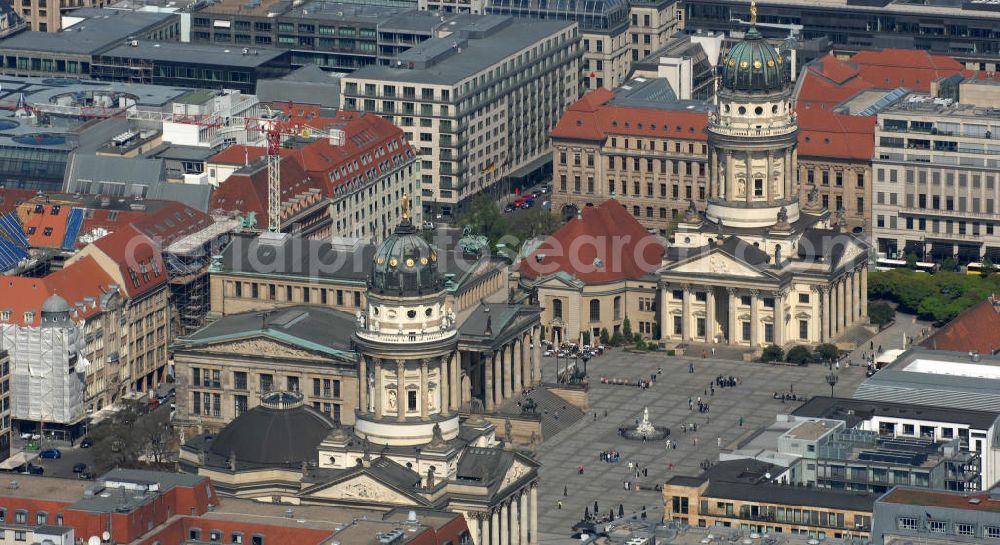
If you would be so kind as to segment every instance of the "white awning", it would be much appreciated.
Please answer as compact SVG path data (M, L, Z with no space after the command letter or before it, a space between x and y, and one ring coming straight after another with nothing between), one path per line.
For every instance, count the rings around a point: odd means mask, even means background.
M38 452L25 452L23 451L12 454L9 458L0 463L0 470L8 471L21 466L33 460L38 457Z

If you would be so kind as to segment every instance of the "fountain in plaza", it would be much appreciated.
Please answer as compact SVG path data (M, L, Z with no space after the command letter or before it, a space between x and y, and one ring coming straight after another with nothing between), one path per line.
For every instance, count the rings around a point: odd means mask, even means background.
M666 438L670 432L669 428L662 426L655 426L650 421L648 407L643 410L643 419L633 428L621 428L620 432L623 437L634 440L661 440Z

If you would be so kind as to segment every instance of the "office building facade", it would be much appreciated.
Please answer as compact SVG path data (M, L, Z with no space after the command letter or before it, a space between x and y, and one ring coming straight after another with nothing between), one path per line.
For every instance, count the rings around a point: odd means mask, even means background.
M396 66L369 66L342 77L342 108L378 113L402 128L420 160L421 194L424 215L455 214L464 204L482 192L492 190L504 177L524 177L544 167L550 153L549 133L567 107L577 96L577 73L580 55L577 26L571 22L518 20L500 16L466 16L452 27L452 36L426 41L400 55Z

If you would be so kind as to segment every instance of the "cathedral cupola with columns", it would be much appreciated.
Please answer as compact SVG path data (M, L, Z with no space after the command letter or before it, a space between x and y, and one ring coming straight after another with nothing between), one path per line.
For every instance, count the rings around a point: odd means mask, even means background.
M756 28L756 3L751 6L751 25L740 42L736 43L725 56L721 64L717 111L710 115L708 129L710 179L708 205L706 209L707 220L732 227L757 228L775 225L779 210L785 208L787 221L794 223L799 216L799 207L796 174L796 150L798 129L792 102L791 64L788 56L771 45Z
M396 446L425 444L432 441L436 429L444 441L457 437L459 430L458 412L448 405L455 369L448 365L455 354L458 340L454 311L447 304L444 280L438 270L439 252L421 237L408 215L408 197L403 196L402 223L376 248L368 280L367 307L357 312L357 325L353 340L360 357L359 379L361 397L354 432L371 443Z
M756 28L756 1L751 2L751 25L720 61L716 109L710 112L706 129L708 145L708 201L703 216L693 205L679 223L658 272L661 343L668 349L700 343L706 345L725 344L758 353L768 345L836 343L866 321L868 242L832 224L813 187L807 202L799 203L797 156L798 129L793 99L791 55L771 45Z

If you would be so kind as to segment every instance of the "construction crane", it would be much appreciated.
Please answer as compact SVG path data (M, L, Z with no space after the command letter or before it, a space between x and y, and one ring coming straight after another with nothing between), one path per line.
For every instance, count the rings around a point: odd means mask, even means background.
M129 120L187 124L218 129L231 129L240 128L246 135L247 147L251 141L249 134L253 132L263 132L266 155L268 190L267 200L268 232L281 233L281 212L280 151L283 140L288 137L327 138L332 145L338 146L343 143L343 131L336 129L320 129L307 125L298 124L295 119L283 112L273 110L265 104L261 104L264 110L262 117L226 116L219 114L186 114L143 111L132 105L120 108L97 106L71 106L40 103L34 104L26 102L23 94L15 101L0 101L0 108L33 114L41 113L74 117L97 118L123 118Z

